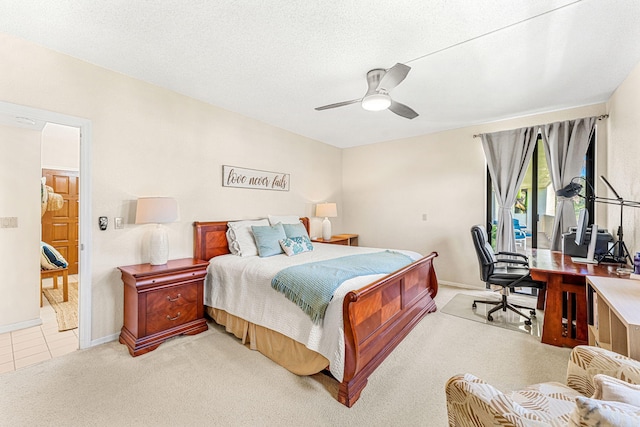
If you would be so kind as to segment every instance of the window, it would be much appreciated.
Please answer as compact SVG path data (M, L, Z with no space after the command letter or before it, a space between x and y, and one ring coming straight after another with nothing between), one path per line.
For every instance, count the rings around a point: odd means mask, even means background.
M518 194L516 203L513 211L514 225L516 236L516 249L520 251L532 248L550 249L552 226L555 218L556 198L549 171L543 145L542 137L539 133L534 152ZM595 166L595 130L591 138L580 175L583 179L578 181L584 186L581 195L586 198L578 198L574 204L576 211L576 219L580 209L585 208L589 211L589 217L594 219L594 202L588 198L593 195L591 189L594 185ZM491 230L489 237L495 250L495 236L497 225L497 218L498 204L489 173L487 168L487 229ZM585 185L585 180L590 185Z

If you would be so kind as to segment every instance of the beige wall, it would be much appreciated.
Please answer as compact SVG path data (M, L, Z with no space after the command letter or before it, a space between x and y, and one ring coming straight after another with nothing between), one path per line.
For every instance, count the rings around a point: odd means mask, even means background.
M0 333L41 323L39 319L39 315L40 225L40 132L12 127L0 126L0 180L3 184L0 188L0 217L16 217L18 221L18 228L0 228L0 299Z
M486 166L480 140L472 135L603 114L607 111L604 104L590 106L469 127L407 139L347 149L343 150L343 186L344 212L343 227L346 231L360 234L360 245L379 247L408 248L425 254L436 250L440 256L434 261L440 282L459 285L485 287L479 279L478 266L470 235L471 225L485 223L486 187ZM606 149L606 122L599 120L597 137L599 154ZM604 219L604 210L596 216ZM423 214L428 217L423 222Z
M92 208L93 218L83 218L91 222L93 251L91 268L92 312L91 336L93 341L117 334L122 326L123 306L123 291L117 266L148 262L141 243L149 228L132 224L135 213L135 201L138 196L162 195L175 197L179 203L180 221L169 225L170 258L191 257L193 252L192 222L196 220L217 220L250 218L276 214L312 215L314 202L328 200L342 204L341 189L342 177L341 151L334 147L287 132L155 86L95 66L9 36L0 35L0 91L2 101L88 119L92 122L91 156ZM222 168L224 164L291 174L290 192L282 192L225 188L221 186ZM103 215L109 217L111 227L106 231L98 231L97 218ZM121 230L113 230L113 217L125 217L126 227ZM38 184L40 147L34 166L38 171L33 181ZM14 274L32 274L30 269L22 268ZM336 232L340 227L340 218L334 218ZM314 221L312 232L319 227L319 221ZM33 280L34 294L38 281Z
M640 177L640 63L618 88L608 103L609 115L609 146L607 162L607 179L623 199L634 201L640 201L640 188L638 184ZM626 206L623 213L623 222L624 240L633 259L635 252L640 251L640 209ZM615 234L620 223L620 207L608 205L609 214L608 228ZM610 193L604 191L598 194L607 197L615 197Z
M74 171L78 171L80 163L80 132L79 128L50 123L46 123L42 130L41 165L43 169L48 169Z

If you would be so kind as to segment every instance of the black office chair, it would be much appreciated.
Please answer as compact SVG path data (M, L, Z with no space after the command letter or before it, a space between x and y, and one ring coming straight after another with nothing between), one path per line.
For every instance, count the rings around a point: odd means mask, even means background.
M476 225L471 228L471 232L479 263L481 280L490 285L502 286L502 296L501 301L489 300L474 300L472 307L477 308L477 303L497 305L487 313L487 320L493 321L492 314L498 310L506 311L510 310L525 318L525 325L531 325L531 317L527 316L518 310L518 308L528 310L533 318L536 313L535 309L510 303L507 300L507 295L516 287L528 287L541 289L545 288L545 283L533 280L530 274L527 255L513 252L501 252L495 253L488 240L486 229L481 225ZM508 256L517 258L504 258Z

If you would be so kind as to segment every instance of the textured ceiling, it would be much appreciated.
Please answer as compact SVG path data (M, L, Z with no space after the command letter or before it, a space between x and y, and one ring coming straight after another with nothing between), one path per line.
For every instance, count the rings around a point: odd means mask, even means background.
M606 101L640 59L640 0L404 0L370 1L250 0L204 1L165 0L153 1L131 0L2 0L0 32L11 34L98 65L338 147L347 147L420 135L480 123ZM367 89L365 73L372 68L389 68L399 61L413 67L404 81L390 93L394 100L407 104L421 115L411 121L387 111L368 112L358 104L317 112L314 107L362 97Z

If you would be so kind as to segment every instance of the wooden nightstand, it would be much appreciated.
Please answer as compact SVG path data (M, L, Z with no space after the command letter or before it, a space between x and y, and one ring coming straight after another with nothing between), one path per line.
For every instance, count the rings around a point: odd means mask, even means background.
M204 306L203 291L204 279L209 262L191 258L171 260L165 265L155 266L144 264L118 267L121 272L124 285L124 322L119 339L120 343L125 344L133 357L155 350L160 344L169 338L182 334L193 335L207 330L208 326L204 317Z
M321 238L316 238L312 239L313 242L334 244L343 245L354 246L358 246L358 234L341 234L332 236L330 240L325 240Z

